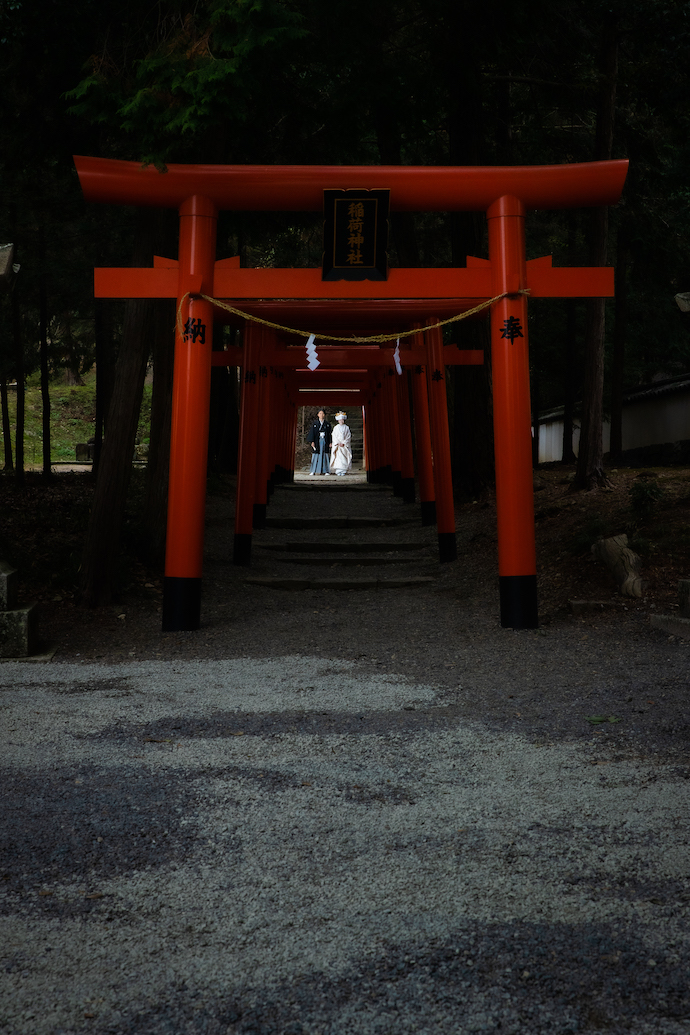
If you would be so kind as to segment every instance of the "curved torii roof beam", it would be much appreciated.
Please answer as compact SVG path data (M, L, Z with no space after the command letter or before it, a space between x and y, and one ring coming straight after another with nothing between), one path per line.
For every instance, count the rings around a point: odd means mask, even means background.
M321 211L324 190L351 186L360 181L369 188L391 188L391 209L401 211L484 211L498 198L509 194L520 198L527 209L540 209L613 205L619 200L628 167L627 159L566 165L487 167L368 166L168 165L166 171L134 162L75 155L74 159L86 201L176 208L193 195L204 195L220 209L274 211Z

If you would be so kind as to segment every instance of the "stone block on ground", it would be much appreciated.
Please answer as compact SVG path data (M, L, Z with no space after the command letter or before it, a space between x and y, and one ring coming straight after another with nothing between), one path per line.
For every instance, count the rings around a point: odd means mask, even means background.
M604 601L598 600L578 600L572 599L568 601L573 616L589 612L617 610L619 611L625 607L622 601L614 600L608 600Z
M651 615L650 619L652 627L683 639L690 639L690 619L675 615Z
M0 657L7 658L14 658L25 657L36 653L37 647L37 609L35 604L22 608L17 608L0 612Z
M0 611L6 611L14 608L17 601L17 570L8 562L0 559Z

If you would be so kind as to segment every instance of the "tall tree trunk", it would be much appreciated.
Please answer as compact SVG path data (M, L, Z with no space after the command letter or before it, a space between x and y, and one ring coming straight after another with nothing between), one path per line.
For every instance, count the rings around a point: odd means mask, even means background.
M454 338L461 347L484 350L484 364L480 367L453 367L449 378L452 410L451 453L454 487L461 495L475 497L494 482L493 430L489 320L462 321L454 325ZM448 128L450 165L464 166L480 164L482 155L483 115L481 92L481 70L472 51L473 24L478 18L474 6L457 4L450 9L448 18L444 21L445 45L442 52L443 68L449 103ZM466 267L466 255L482 255L484 235L484 220L480 213L457 212L450 215L451 253L453 266ZM457 41L463 39L468 47L462 61L458 60ZM505 140L510 137L509 114L505 110Z
M14 349L16 384L16 399L15 480L17 485L23 486L25 481L24 462L25 399L25 373L21 313L16 280L12 288L11 299L12 326Z
M579 379L579 346L577 330L578 301L572 298L565 300L565 350L563 395L564 403L562 463L573 463L577 460L573 447L575 408ZM567 226L567 266L575 266L579 264L576 249L576 234L579 223L578 215L571 210L568 215Z
M625 373L625 350L627 331L628 303L628 279L630 256L625 225L621 225L618 234L616 255L614 327L613 334L613 348L611 378L611 423L610 450L611 460L619 461L623 451L622 426L622 410Z
M39 228L39 323L40 345L40 376L42 407L42 471L44 480L49 480L51 476L51 428L50 424L51 410L49 386L48 341L47 257L46 252L45 227L42 222Z
M564 381L564 409L563 430L562 463L573 463L576 459L573 443L576 373L577 369L576 354L577 341L576 332L576 299L567 299L565 303L566 309L565 354Z
M97 477L103 441L104 413L105 409L104 402L104 387L102 373L104 367L103 320L103 299L94 299L94 328L96 379L95 421L94 441L92 459L92 476Z
M540 395L541 397L540 386L541 379L540 374L538 352L535 344L533 344L531 350L531 368L532 372L531 381L531 399L533 426L532 449L532 458L533 468L537 467L539 463L540 429L539 418L539 414L541 406Z
M2 411L2 422L4 449L4 472L12 472L14 468L13 461L13 455L8 401L7 384L7 378L4 376L0 378L0 403Z
M402 165L402 148L401 129L396 115L391 104L381 99L375 105L374 117L380 161L385 165ZM395 249L399 265L403 267L417 267L421 264L413 213L395 211L390 214L390 221L392 242Z
M589 299L586 304L585 359L582 424L578 459L574 488L591 489L607 483L603 468L603 446L602 437L604 370L605 299ZM600 56L600 86L594 159L599 160L610 159L612 155L613 133L618 61L619 32L617 20L611 14L603 26ZM608 208L599 208L592 211L590 240L590 265L601 266L606 264L608 236Z
M165 551L167 504L173 381L175 304L167 300L156 301L152 342L153 350L153 385L150 434L142 524L143 533L149 561L162 566Z
M111 603L114 594L120 538L132 465L132 460L151 338L153 303L150 299L130 299L126 304L121 344L115 370L115 380L92 506L82 559L81 604L93 607ZM152 265L155 214L142 208L138 213L132 266L139 267Z
M96 372L96 405L92 477L97 477L105 430L106 419L112 395L114 380L114 347L113 302L105 299L94 299L94 325Z

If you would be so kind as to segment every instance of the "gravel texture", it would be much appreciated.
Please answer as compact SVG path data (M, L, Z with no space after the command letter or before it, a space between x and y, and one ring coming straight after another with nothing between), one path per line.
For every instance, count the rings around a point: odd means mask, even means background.
M645 609L582 616L546 615L541 630L516 632L498 627L493 532L481 511L459 520L460 561L439 567L434 559L435 530L413 524L340 531L338 543L416 543L400 563L362 567L363 576L434 575L434 583L407 590L291 592L244 585L247 574L295 575L266 545L334 541L334 530L270 529L256 534L251 571L230 565L232 526L224 500L210 501L203 627L196 633L162 634L156 596L64 626L52 664L0 664L4 799L0 815L0 924L3 964L0 1031L9 1035L107 1035L359 1035L596 1032L683 1035L689 1033L688 645L651 629ZM376 488L339 492L310 485L308 494L276 490L271 516L312 513L414 517L417 511ZM308 577L328 578L329 568L306 565Z

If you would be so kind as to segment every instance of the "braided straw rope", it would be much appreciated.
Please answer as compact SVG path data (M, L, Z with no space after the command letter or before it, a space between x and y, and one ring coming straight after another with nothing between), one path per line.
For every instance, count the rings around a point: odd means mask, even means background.
M418 334L423 330L428 330L461 321L488 308L503 298L516 294L529 295L529 289L521 289L517 292L504 292L464 312L421 328L364 337L358 336L339 336L315 333L313 338L322 340L360 344L383 343ZM307 338L311 336L311 332L285 326L245 312L225 302L202 293L196 296L234 315L283 332ZM190 295L188 291L181 298L177 314L177 328L180 335L184 336L184 327L181 316L183 307Z

